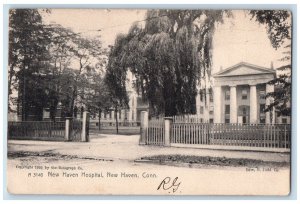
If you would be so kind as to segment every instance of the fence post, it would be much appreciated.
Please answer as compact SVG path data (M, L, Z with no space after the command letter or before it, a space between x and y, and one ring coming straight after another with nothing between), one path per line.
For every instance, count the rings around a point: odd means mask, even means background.
M146 111L141 111L141 117L140 132L140 137L139 144L141 145L145 145L146 143L146 137L148 126L148 112Z
M82 123L82 127L81 140L83 142L88 142L89 140L89 136L88 138L89 133L88 130L89 132L88 128L89 130L88 124L89 126L89 112L85 111L83 113Z
M70 120L68 119L66 119L65 124L65 141L69 141L70 129Z
M164 140L164 146L170 146L171 129L172 123L172 117L165 117L164 120L164 130L165 132L164 137L165 135Z

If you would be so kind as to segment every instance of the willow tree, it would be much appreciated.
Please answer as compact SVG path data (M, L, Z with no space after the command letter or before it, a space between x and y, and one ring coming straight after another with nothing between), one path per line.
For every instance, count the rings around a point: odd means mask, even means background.
M128 109L128 103L129 99L126 90L126 79L127 69L122 62L122 60L124 57L126 49L127 40L126 36L122 35L118 35L115 41L115 45L111 47L107 68L105 76L104 81L109 91L108 95L108 99L111 104L111 107L115 110L116 130L118 135L118 119L117 114L120 109Z
M197 93L197 85L202 72L210 73L211 65L211 60L212 38L215 24L222 21L225 11L221 10L217 11L197 10L149 10L146 15L147 20L144 27L139 26L137 23L133 24L128 34L123 39L122 54L120 58L120 67L125 73L128 69L136 76L136 86L137 90L150 105L150 115L158 115L162 114L169 116L179 114L188 114L196 112L195 100Z

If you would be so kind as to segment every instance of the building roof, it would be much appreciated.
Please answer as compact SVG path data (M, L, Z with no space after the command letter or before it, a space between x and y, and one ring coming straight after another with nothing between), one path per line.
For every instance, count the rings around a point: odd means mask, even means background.
M213 77L222 77L233 76L250 75L267 74L271 74L275 75L276 73L277 72L273 69L260 66L244 62L241 62L237 64L222 70L214 74Z

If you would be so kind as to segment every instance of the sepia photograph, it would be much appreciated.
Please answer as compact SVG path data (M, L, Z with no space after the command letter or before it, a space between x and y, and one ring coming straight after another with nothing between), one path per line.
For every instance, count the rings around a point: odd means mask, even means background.
M197 195L288 196L291 190L291 142L294 135L291 130L292 94L292 11L283 9L256 10L252 9L132 9L36 8L11 8L8 15L8 65L6 71L8 78L7 149L6 185L8 193L16 195Z

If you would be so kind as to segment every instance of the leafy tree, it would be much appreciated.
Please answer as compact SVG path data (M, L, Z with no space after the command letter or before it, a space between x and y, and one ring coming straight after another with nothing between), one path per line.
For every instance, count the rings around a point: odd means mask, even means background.
M10 11L9 50L9 95L15 86L18 90L17 102L22 109L22 120L27 120L29 114L38 115L38 120L42 119L43 109L46 107L50 109L50 117L54 122L59 102L62 104L63 111L62 117L73 116L74 108L75 104L83 100L85 94L86 82L84 78L86 73L90 67L98 63L104 63L105 52L100 41L96 39L89 39L81 37L78 33L75 33L71 30L58 25L44 25L42 22L42 17L39 10L35 9L18 9ZM51 12L47 9L46 12Z
M48 61L49 55L47 48L50 42L50 38L49 34L43 25L41 16L37 9L14 9L10 10L9 47L9 95L12 93L13 81L17 83L18 95L18 104L21 104L22 111L22 120L27 120L29 113L32 112L37 115L43 113L39 110L45 105L43 102L44 93L36 84L43 80L43 76L40 73L43 66Z
M150 116L163 114L167 116L179 114L196 113L195 101L195 97L197 93L197 85L200 81L201 73L210 73L211 65L211 42L215 24L222 21L225 14L230 12L221 10L217 11L199 10L149 10L146 15L147 20L144 28L140 27L137 23L133 24L128 34L117 41L116 40L119 55L117 69L125 75L128 69L136 76L136 86L138 93L141 93L142 97L150 103ZM121 80L125 79L124 75Z
M91 99L88 104L88 108L90 112L94 112L98 113L98 119L99 129L100 131L101 118L101 114L104 112L108 111L111 107L109 91L106 85L102 80L100 84L99 82L96 88L95 86L95 94L92 95Z
M84 88L81 88L80 86L84 80L82 80L83 74L87 72L89 68L92 64L103 63L104 58L105 54L105 50L102 48L102 44L100 41L96 40L92 40L78 36L76 36L71 40L74 44L74 49L73 47L72 51L74 54L74 61L78 62L79 67L80 68L75 71L74 81L71 94L70 102L68 106L68 115L72 117L73 113L75 102L78 98L79 95L82 95L81 100L83 96L84 98L84 92L85 92Z
M283 52L284 57L278 60L285 62L285 64L277 68L278 71L283 73L277 74L275 79L270 81L269 84L275 85L274 92L269 93L266 97L271 97L275 100L264 110L269 111L275 107L279 115L291 116L291 108L290 104L291 96L291 74L290 76L291 68L291 46L290 42L291 38L291 12L284 10L253 10L249 12L255 20L261 24L265 25L271 43L274 48L277 49L283 46L287 51Z
M67 69L71 69L70 65L74 57L73 48L74 50L74 45L72 41L72 37L78 35L71 30L63 27L57 24L58 25L49 25L48 29L51 34L51 43L49 47L49 52L51 53L49 62L51 71L48 73L53 76L48 82L49 86L45 86L48 88L48 94L49 98L48 101L48 105L50 112L50 117L52 121L55 121L55 116L56 118L58 105L61 101L67 101L64 99L69 97L70 92L63 92L64 86L69 86L73 79L67 79L67 77L73 77L71 73L65 70ZM62 106L65 110L66 105L63 102ZM66 82L70 82L67 85ZM68 104L70 103L68 100Z
M126 89L126 81L127 67L126 67L121 63L122 59L123 58L125 53L123 47L126 45L127 41L126 36L121 35L117 35L115 42L115 45L111 47L105 78L105 84L107 85L109 92L109 96L111 105L113 108L115 112L116 127L117 133L118 135L118 120L117 113L120 109L124 108L127 109L128 107L128 101L129 101Z

